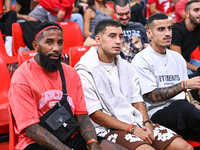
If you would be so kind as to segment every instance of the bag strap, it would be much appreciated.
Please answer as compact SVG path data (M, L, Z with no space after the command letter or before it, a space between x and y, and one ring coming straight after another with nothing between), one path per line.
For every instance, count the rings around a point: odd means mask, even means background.
M68 95L66 87L66 83L64 75L64 73L61 63L59 69L60 70L60 74L62 83L62 87L63 95L69 96Z
M62 98L60 101L60 104L58 101L58 105L59 105L63 104L61 105L67 104L65 105L66 107L66 108L73 117L73 114L70 106L67 99L68 93L67 94L66 83L64 73L61 63L60 62L60 67L59 68L62 84L62 89L63 93Z

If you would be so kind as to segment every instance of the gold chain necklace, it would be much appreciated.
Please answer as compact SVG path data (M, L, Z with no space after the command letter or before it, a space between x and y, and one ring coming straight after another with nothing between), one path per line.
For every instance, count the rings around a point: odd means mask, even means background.
M166 68L168 60L167 53L166 55L166 63L164 62L162 58L158 55L158 56L161 60L165 66Z
M114 63L113 63L111 68L109 69L108 69L104 66L102 65L104 64L101 64L104 69L111 75L113 74L111 74L113 67L114 69Z

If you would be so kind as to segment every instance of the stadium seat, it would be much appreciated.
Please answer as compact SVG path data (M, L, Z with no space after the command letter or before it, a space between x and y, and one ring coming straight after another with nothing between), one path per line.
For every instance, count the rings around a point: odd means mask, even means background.
M190 56L192 58L190 59L195 59L200 61L200 53L199 46L197 46L197 48L192 52Z
M23 33L21 27L19 23L13 23L12 26L12 35L13 39L12 44L12 48L13 56L17 56L18 54L18 50L20 47L24 47L26 46L26 42L25 44L23 37Z
M87 52L89 50L90 46L79 46L75 47L71 47L69 50L69 65L72 67L74 67L77 62L79 61L81 56L85 54L85 52Z
M19 59L18 66L19 66L25 61L35 56L37 52L34 50L30 50L32 51L22 51L18 53L18 61Z
M9 103L8 98L8 92L10 85L10 77L7 66L1 57L0 58L0 66L1 70L0 77L0 84L1 82L0 89L0 134L3 134L8 133L9 126L8 125L8 112L7 108Z
M63 37L64 41L63 54L67 54L65 55L69 56L69 48L72 47L79 46L83 46L83 42L84 42L81 30L79 26L76 22L56 22L62 27L63 31Z
M200 147L200 142L196 141L186 140L188 143L194 147Z
M17 142L17 138L14 131L14 120L11 109L10 104L8 107L9 124L9 150L14 150L14 148Z
M0 0L0 14L4 13L4 7L3 9L4 5L4 1L2 0Z
M1 31L0 32L0 46L1 44L0 51L0 56L6 64L10 64L18 62L18 57L15 56L11 57L7 54L4 44L4 42Z

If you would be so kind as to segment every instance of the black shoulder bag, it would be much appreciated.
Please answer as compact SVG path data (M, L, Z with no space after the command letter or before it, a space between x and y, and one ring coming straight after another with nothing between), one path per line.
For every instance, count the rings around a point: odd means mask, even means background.
M66 140L70 138L77 130L79 126L73 114L67 99L68 93L67 95L66 84L63 69L61 64L60 66L60 74L62 82L63 95L61 100L57 102L55 106L45 113L40 119L39 125L46 129L59 139L62 142L66 142Z

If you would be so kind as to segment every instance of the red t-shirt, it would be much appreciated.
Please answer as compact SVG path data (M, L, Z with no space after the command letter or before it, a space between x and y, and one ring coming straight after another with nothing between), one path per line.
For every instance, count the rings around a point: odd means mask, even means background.
M49 72L37 64L33 57L24 63L17 69L12 78L11 82L11 86L9 92L9 99L12 110L16 123L15 128L15 132L18 137L18 143L15 148L20 150L25 148L30 144L35 142L28 137L27 137L24 129L29 126L40 122L39 118L44 114L51 108L62 98L62 84L60 76L59 70L55 72ZM62 63L63 68L65 75L66 84L68 95L68 101L71 107L73 114L88 114L83 93L81 81L75 69L67 65Z
M169 14L170 13L172 8L171 7L171 0L148 0L148 2L149 4L154 3L156 3L156 9L166 14Z
M175 7L175 10L176 22L180 22L182 19L181 15L182 17L182 15L185 11L185 6L188 1L189 0L182 0L178 1Z
M58 11L61 10L65 12L65 17L63 18L70 18L71 16L71 14L73 10L73 3L76 1L74 0L40 0L39 3L39 5L46 9L47 10L54 15L57 15Z

